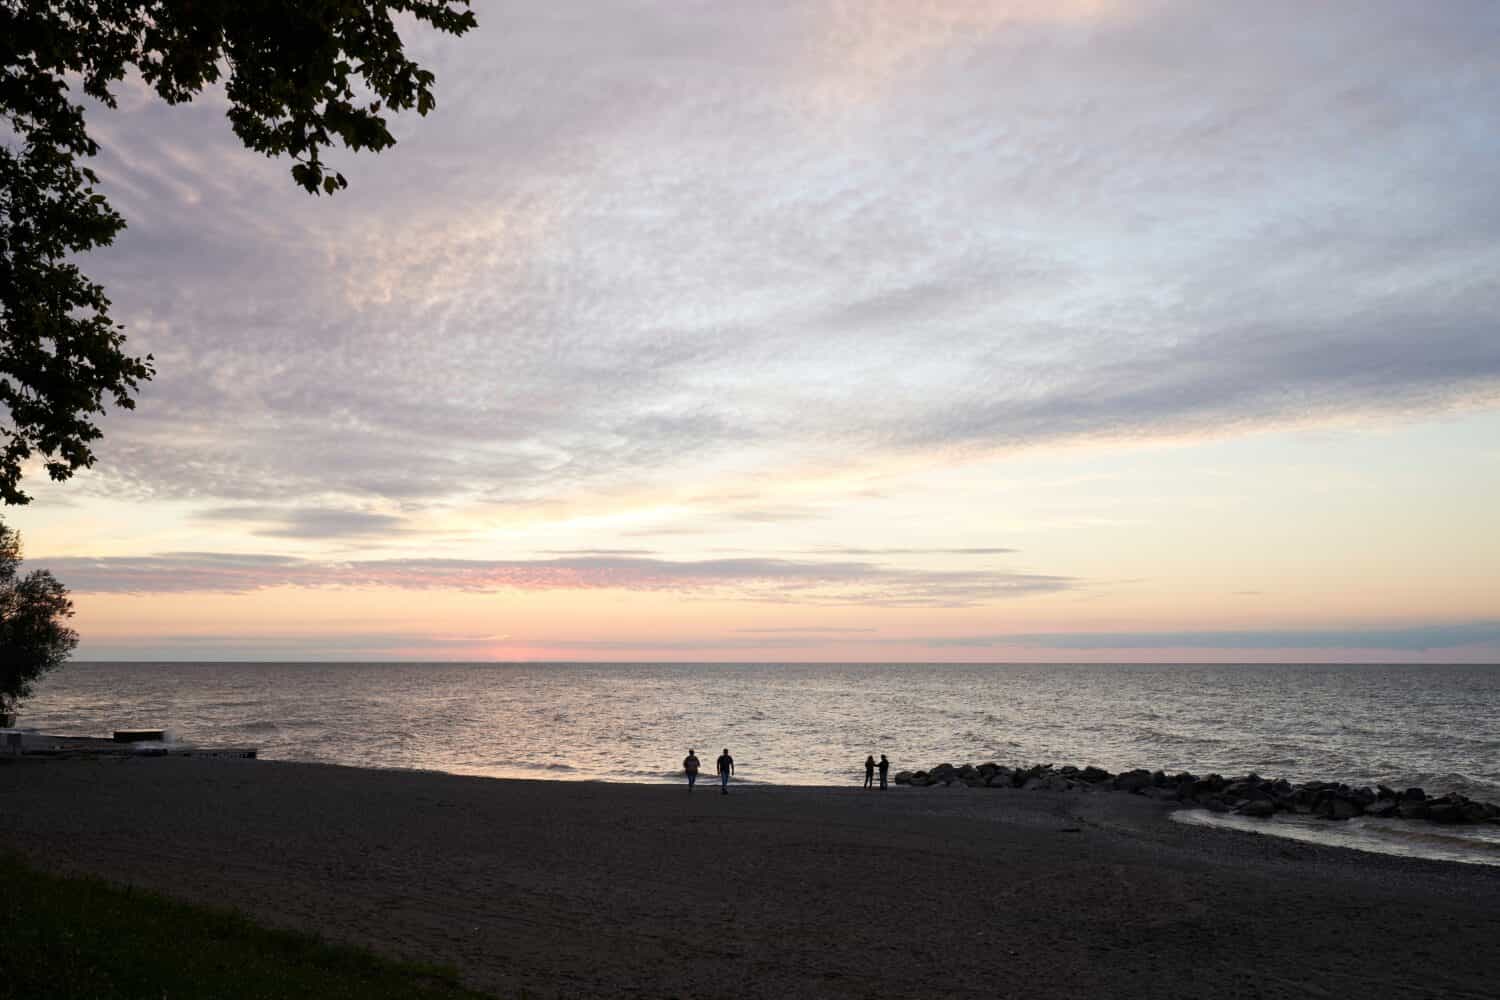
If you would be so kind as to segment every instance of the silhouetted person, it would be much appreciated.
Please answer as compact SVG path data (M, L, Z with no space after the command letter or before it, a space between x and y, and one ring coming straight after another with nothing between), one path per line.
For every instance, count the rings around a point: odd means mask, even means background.
M887 790L887 780L890 764L885 754L881 754L878 766L881 790Z
M728 795L728 784L734 770L734 761L726 747L717 761L717 771L721 784L721 793Z
M700 760L696 757L694 749L690 748L689 753L683 762L683 767L690 793L695 785L700 766Z
M868 756L865 765L865 777L864 788L868 789L872 787L876 765L875 760L873 756Z

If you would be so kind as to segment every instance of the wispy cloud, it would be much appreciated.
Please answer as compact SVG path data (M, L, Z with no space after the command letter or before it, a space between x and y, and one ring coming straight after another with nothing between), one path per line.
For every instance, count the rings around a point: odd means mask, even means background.
M654 550L646 549L620 548L581 548L577 549L551 549L541 550L544 554L564 556L622 556L641 557L652 556L656 554Z
M830 547L810 550L802 550L803 554L840 555L856 556L957 555L993 555L1012 554L1020 551L1012 548L993 547L924 548L920 547L878 547L874 548L854 547Z
M317 508L283 508L249 505L237 505L210 508L196 513L195 517L203 520L248 524L252 534L263 537L310 539L328 539L373 536L393 536L407 532L405 519L398 516L364 511Z
M586 35L566 12L530 6L457 43L422 41L441 83L439 113L399 125L407 140L394 154L340 163L355 187L337 199L304 199L276 165L238 148L213 102L176 109L149 102L94 116L105 149L98 166L132 224L114 251L93 257L137 348L156 352L160 373L133 414L111 415L91 489L117 495L310 506L341 495L350 505L457 499L525 501L596 496L720 470L741 482L769 469L991 449L1075 438L1221 432L1355 412L1429 410L1496 395L1500 380L1500 201L1493 197L1493 165L1500 156L1500 76L1489 67L1500 7L1455 1L1438 12L1405 3L1085 4L1061 18L984 4L862 7L852 53L841 4L715 6L685 20L674 3L598 3ZM821 516L814 506L776 505L725 514L766 524ZM291 538L376 527L293 518L265 529Z
M737 633L766 634L831 635L838 635L868 633L874 633L879 630L872 628L849 627L768 627L764 628L740 628L733 630Z

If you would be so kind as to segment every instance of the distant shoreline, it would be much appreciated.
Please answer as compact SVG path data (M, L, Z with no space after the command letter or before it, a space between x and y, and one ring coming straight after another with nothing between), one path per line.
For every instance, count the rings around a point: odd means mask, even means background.
M993 995L1023 989L1028 997L1197 997L1253 985L1265 996L1300 995L1299 983L1360 983L1402 996L1483 995L1500 971L1492 946L1500 930L1500 870L1381 856L1169 822L1163 805L1133 796L927 789L920 793L769 785L730 791L661 784L470 778L438 772L236 760L155 759L0 763L0 846L54 871L95 873L197 902L238 907L268 923L307 929L398 956L454 963L470 983L503 996L711 995L732 997Z

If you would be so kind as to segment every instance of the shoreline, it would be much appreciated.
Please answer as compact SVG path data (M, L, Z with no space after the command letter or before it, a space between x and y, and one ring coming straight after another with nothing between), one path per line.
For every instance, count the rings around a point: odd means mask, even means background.
M469 984L505 996L948 996L1107 997L1306 996L1309 985L1384 989L1406 997L1487 996L1500 969L1492 944L1500 932L1500 869L1372 854L1170 822L1163 805L1137 796L757 786L730 793L668 785L478 778L441 773L261 761L172 759L13 761L0 765L0 847L52 872L93 874L200 903L238 908L265 924L308 930L397 957L453 964Z
M1500 819L1491 818L1476 824L1440 826L1424 837L1426 822L1411 823L1408 829L1365 830L1356 817L1318 820L1310 830L1287 821L1288 817L1255 816L1245 823L1237 810L1216 809L1190 799L1147 794L1170 808L1162 814L1185 824L1351 850L1361 853L1466 865L1500 866L1500 837L1471 833L1500 826ZM967 771L982 773L989 767L1015 778L1015 789L1046 794L1141 793L1138 787L1084 780L1089 771L1122 779L1150 773L1146 768L1116 776L1102 769L1035 765L1023 769L990 764L958 767L945 764L932 771L897 771L890 787L918 793L939 784L938 795L949 785L989 790L987 781L959 781ZM683 787L682 775L664 771L651 778L636 776L620 778L575 771L572 767L538 767L535 774L496 774L481 770L460 770L392 764L362 767L334 762L259 758L266 763L472 778L481 780L635 787ZM38 739L103 746L108 752L96 754L86 748L75 753L40 753L34 750L22 755L34 760L145 758L175 756L203 759L258 758L255 748L216 748L169 741L161 753L150 743L137 750L101 737L39 736ZM763 781L736 775L735 787L836 792L862 789L862 774L851 771L846 784L806 784ZM1437 848L1421 842L1434 836L1450 842ZM700 779L700 787L716 786L713 774ZM1223 779L1225 784L1247 779Z

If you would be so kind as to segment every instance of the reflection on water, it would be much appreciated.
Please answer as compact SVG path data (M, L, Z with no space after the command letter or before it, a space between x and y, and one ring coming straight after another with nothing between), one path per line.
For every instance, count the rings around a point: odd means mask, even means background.
M1427 859L1500 866L1500 826L1485 824L1457 826L1437 826L1422 822L1360 817L1345 821L1330 821L1307 816L1280 814L1266 820L1196 809L1182 809L1172 813L1172 819L1186 824L1239 830L1326 845Z
M1104 665L377 664L73 664L48 676L23 708L23 724L54 732L104 735L114 728L172 727L189 743L257 745L263 757L512 777L655 782L674 779L689 745L709 761L728 745L748 781L814 785L862 782L865 755L886 752L897 770L951 762L1094 764L1116 770L1139 767L1386 784L1500 800L1500 668L1479 666Z

